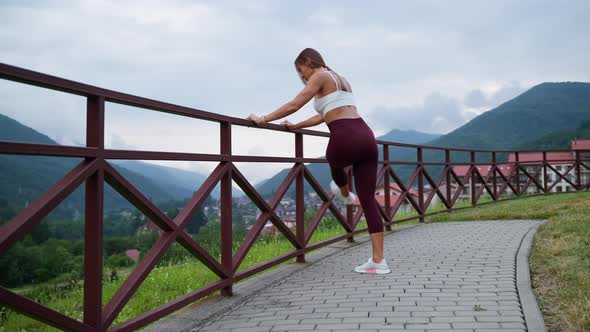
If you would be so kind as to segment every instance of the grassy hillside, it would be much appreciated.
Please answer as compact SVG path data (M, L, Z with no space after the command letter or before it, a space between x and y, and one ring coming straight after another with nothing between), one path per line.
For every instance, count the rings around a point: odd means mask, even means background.
M571 149L571 141L575 139L590 139L590 120L581 123L579 127L573 130L566 130L553 132L517 146L517 149Z

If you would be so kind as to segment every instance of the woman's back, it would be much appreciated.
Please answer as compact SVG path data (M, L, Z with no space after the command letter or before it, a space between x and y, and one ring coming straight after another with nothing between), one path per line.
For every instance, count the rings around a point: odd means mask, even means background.
M326 70L316 74L320 75L324 75L322 85L315 97L314 104L314 109L324 117L326 124L337 119L344 118L356 118L360 117L356 110L355 102L350 85L346 80L337 74L329 70Z

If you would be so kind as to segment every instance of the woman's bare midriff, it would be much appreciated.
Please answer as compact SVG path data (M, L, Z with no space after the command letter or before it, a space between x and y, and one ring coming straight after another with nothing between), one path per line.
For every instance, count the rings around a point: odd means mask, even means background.
M332 122L333 121L340 119L353 119L360 118L360 116L357 111L355 106L343 106L335 109L331 110L327 113L326 113L324 121L325 121L326 125Z

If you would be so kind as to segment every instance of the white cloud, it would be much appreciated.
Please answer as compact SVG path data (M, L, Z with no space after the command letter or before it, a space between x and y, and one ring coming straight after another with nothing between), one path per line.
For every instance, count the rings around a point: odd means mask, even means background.
M464 103L467 107L477 108L486 107L491 108L499 105L516 97L526 90L519 82L512 81L507 83L495 82L488 83L484 88L472 90L465 96ZM486 90L485 94L482 90Z
M460 104L455 99L444 96L438 93L432 93L426 97L423 103L406 107L387 107L383 106L375 108L370 114L371 123L376 125L378 129L393 128L406 130L411 129L429 133L445 133L455 129L458 125L463 123L464 119L463 111Z
M352 85L360 112L377 135L395 128L443 133L462 125L473 117L502 103L528 88L544 81L588 80L590 47L586 41L589 29L585 16L590 15L585 1L570 1L567 6L526 1L506 3L462 1L452 2L376 2L369 6L359 5L358 1L343 1L325 6L314 1L287 2L265 1L143 1L88 0L84 1L0 2L0 58L3 62L111 89L200 109L245 118L249 113L268 114L296 95L302 87L292 67L295 56L305 47L313 47L321 51L329 65L347 78ZM110 105L107 112L107 137L110 143L153 149L218 153L218 129L215 124L179 117L127 110ZM0 111L48 135L64 145L84 143L85 102L82 98L0 81ZM236 151L268 155L281 153L293 140L286 135L260 131L255 134L241 135L235 145ZM288 118L294 123L316 114L309 105ZM305 156L322 156L326 145L310 144L305 147ZM261 177L272 172L273 165L259 169ZM327 131L325 124L311 129Z

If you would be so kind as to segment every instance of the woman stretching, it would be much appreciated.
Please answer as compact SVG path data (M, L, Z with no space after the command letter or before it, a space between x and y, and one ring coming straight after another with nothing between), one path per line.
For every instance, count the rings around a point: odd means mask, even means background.
M363 264L355 267L354 271L362 273L372 273L383 274L391 272L383 255L383 245L384 239L383 226L375 197L376 177L378 165L378 150L373 132L357 112L350 84L326 65L321 55L315 49L305 48L295 60L295 67L305 87L294 99L271 113L260 117L250 113L247 119L252 120L257 124L262 124L285 117L297 111L315 96L314 107L319 114L297 124L293 124L286 120L281 123L291 129L296 129L314 126L325 122L331 132L326 152L326 157L329 163L333 180L330 185L332 192L347 204L352 204L357 198L350 190L344 168L352 164L355 188L368 225L369 232L372 242L372 256Z

